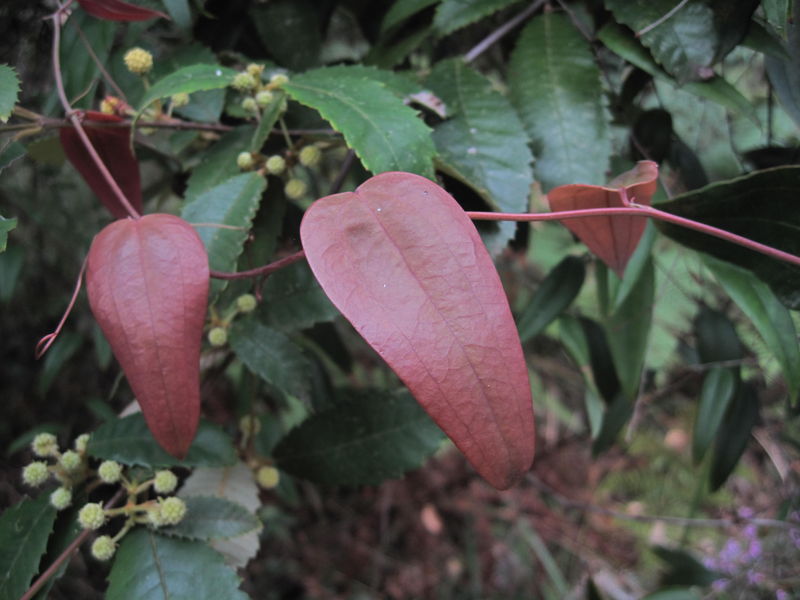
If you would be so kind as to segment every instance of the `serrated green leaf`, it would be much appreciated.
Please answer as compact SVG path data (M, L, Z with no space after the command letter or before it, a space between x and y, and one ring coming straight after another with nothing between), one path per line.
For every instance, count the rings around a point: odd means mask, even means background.
M650 329L652 322L652 310L655 292L655 272L652 260L648 260L642 269L636 282L624 300L615 309L605 323L608 342L623 392L629 400L633 400L638 394L642 370L644 366Z
M301 261L278 271L271 275L264 286L264 301L259 305L258 318L265 324L276 329L291 331L310 327L316 323L332 320L340 314L325 294L305 261Z
M261 524L257 518L243 506L223 498L212 496L188 496L184 498L187 510L186 516L177 525L161 528L160 533L169 536L197 540L227 539L242 535L259 529Z
M116 461L128 465L140 465L150 467L168 467L175 466L198 467L220 467L234 464L236 460L236 453L229 436L216 426L201 420L196 436L185 459L181 461L166 453L157 443L150 432L140 412L102 425L91 436L87 451L91 455L97 458Z
M146 92L140 104L139 113L155 100L179 93L191 93L203 90L221 89L229 86L238 71L223 66L210 64L197 64L181 68L157 81Z
M700 464L718 431L723 418L735 394L738 383L738 376L735 371L729 368L715 367L709 371L704 378L699 404L693 430L692 454L695 464Z
M535 17L524 29L511 56L509 71L510 98L520 115L533 143L533 152L536 159L534 172L545 192L556 186L575 183L605 184L611 150L609 120L600 79L600 72L595 63L591 48L565 15L552 13Z
M800 255L800 211L797 207L800 200L800 167L793 166L764 170L731 180L715 183L676 197L671 201L657 205L659 209L731 232L796 255ZM668 223L656 222L657 227L665 234L681 244L750 270L770 287L785 305L793 309L800 309L800 267L764 255L727 241Z
M519 213L527 210L529 193L533 178L531 163L533 157L528 147L528 139L522 124L510 103L491 87L491 82L458 59L439 62L427 80L430 88L444 103L451 118L434 128L433 139L438 151L440 168L468 184L493 208L501 212ZM505 246L516 230L516 222L500 223L500 234L492 237L488 244L498 250Z
M5 145L0 152L0 173L20 158L26 155L26 149L24 145L13 140L12 142Z
M218 600L223 598L233 600L248 600L248 596L238 589L240 581L235 571L224 564L222 556L201 542L169 538L143 528L138 528L126 535L117 551L113 566L108 577L109 585L106 595L106 600L151 600L155 598L167 600Z
M647 50L629 33L615 23L609 23L598 32L598 39L609 49L629 62L655 77L672 85L677 85L675 81L655 63ZM697 81L686 82L680 89L709 100L747 117L757 123L755 108L736 88L719 75L701 82Z
M192 201L183 206L181 217L190 223L207 224L196 228L206 248L209 260L209 267L214 270L231 271L235 268L267 184L265 177L257 173L244 173L233 177L199 195ZM211 286L211 294L217 293L224 287L226 282L214 279ZM222 224L228 227L215 227Z
M443 437L440 430L407 392L393 393L377 392L354 394L351 398L312 416L291 432L276 446L273 455L279 468L293 475L324 484L341 484L345 485L376 484L385 479L398 477L410 470L421 466L425 459L437 449Z
M392 5L383 18L381 25L381 33L384 33L422 10L439 2L441 0L397 0Z
M238 462L230 467L209 469L205 468L195 469L185 481L177 495L185 499L195 496L206 496L211 495L222 498L243 507L253 516L260 507L259 489L255 481L252 469L242 462ZM257 554L260 544L259 531L251 531L229 539L215 539L210 542L210 546L222 554L227 564L237 568L242 568ZM270 419L271 424L275 420Z
M759 417L759 402L758 395L751 383L747 382L739 386L738 390L730 404L719 429L714 448L714 453L709 474L711 491L716 491L722 486L734 470L748 443L753 427L757 424Z
M283 106L285 102L285 93L277 90L273 94L273 100L262 110L259 123L253 134L249 148L251 152L259 152L274 126L281 115Z
M35 499L25 498L15 505L5 510L0 517L0 600L16 600L25 593L34 575L38 572L40 560L46 551L48 539L52 531L57 512L49 503L49 493L42 493Z
M582 259L574 256L567 256L555 267L548 274L537 288L527 307L518 320L518 327L520 338L523 343L531 339L540 333L570 305L579 292L583 284L585 276L585 267Z
M239 359L254 373L282 393L307 399L310 390L309 375L311 368L308 360L299 349L287 336L260 323L253 318L237 320L229 331L229 344Z
M192 22L192 16L188 0L161 0L164 6L172 19L180 29L187 30L191 28Z
M0 119L3 123L7 122L16 103L20 88L20 81L14 69L8 65L0 64Z
M434 20L435 26L442 34L446 35L475 22L499 10L517 3L521 0L443 0L437 8Z
M780 365L782 369L791 400L795 403L800 387L800 352L796 328L789 312L778 300L768 286L759 280L751 273L736 266L707 257L705 261L722 287L751 321Z
M404 171L420 174L432 178L433 174L432 159L435 152L429 129L416 115L415 111L404 105L402 101L376 81L366 77L360 67L353 70L346 66L338 66L318 69L295 76L283 87L293 99L318 111L335 129L343 134L346 142L355 152L365 167L373 173L388 171Z
M745 35L750 18L758 3L748 0L733 3L709 2L702 0L691 0L673 12L677 4L672 0L606 0L605 5L614 15L618 22L626 25L636 32L645 31L640 37L644 45L648 47L657 61L681 83L688 81L707 78L709 68L737 44Z
M8 231L9 232L16 228L18 222L16 218L7 218L0 216L0 252L6 251Z
M245 125L236 128L226 133L209 149L205 152L201 161L193 170L188 180L185 196L185 202L189 203L195 200L198 196L233 176L241 173L236 160L239 153L248 149L255 131L254 125Z

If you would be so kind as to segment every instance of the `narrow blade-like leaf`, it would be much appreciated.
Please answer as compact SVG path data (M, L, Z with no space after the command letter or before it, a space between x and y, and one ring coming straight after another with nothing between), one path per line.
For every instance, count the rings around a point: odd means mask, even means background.
M139 165L130 147L130 127L92 127L90 122L120 122L124 120L120 117L93 111L87 111L83 122L84 130L95 149L128 201L137 212L142 212L142 198ZM116 219L127 217L128 213L122 205L102 174L84 145L78 133L71 127L62 127L59 131L61 143L68 159L78 171L95 194Z
M167 15L161 12L142 7L119 0L78 0L78 2L85 11L93 16L104 20L130 22L147 20L158 17L169 18Z
M737 384L737 378L733 370L721 367L715 367L708 372L704 379L696 418L693 431L692 452L693 459L696 464L702 460L716 435L729 404L735 393Z
M500 490L510 487L524 475L532 462L534 442L533 415L527 369L509 306L497 272L471 221L450 195L429 180L407 173L387 173L371 178L354 192L336 194L317 201L306 213L301 225L301 237L311 269L333 303L408 386L417 400L450 437L484 478Z
M195 435L200 411L199 380L199 359L202 331L205 319L209 279L208 258L201 239L187 222L173 215L153 214L141 218L116 221L101 231L93 240L87 260L86 283L91 308L123 369L155 438L167 452L178 457L184 457Z

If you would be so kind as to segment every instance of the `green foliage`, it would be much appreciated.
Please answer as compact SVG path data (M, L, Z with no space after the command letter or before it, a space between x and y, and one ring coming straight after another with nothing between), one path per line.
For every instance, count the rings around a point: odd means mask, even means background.
M47 548L48 539L52 531L56 516L56 510L49 504L49 493L42 493L35 499L24 499L16 505L4 511L0 519L0 584L0 597L4 600L15 600L23 595L33 577L39 571L39 563Z
M0 216L0 252L4 252L6 250L7 240L8 233L14 229L17 225L17 218L7 218Z
M4 64L0 64L0 121L6 123L17 101L20 87L19 78L14 69Z
M693 434L692 454L695 462L700 462L716 436L723 418L736 391L737 379L732 370L720 367L710 369L704 379L697 414L694 425Z
M339 313L321 289L308 266L305 262L299 262L271 275L264 287L264 300L259 309L259 319L265 324L272 328L288 331L308 328L317 323L333 320Z
M110 600L143 600L158 597L173 599L192 597L197 600L227 598L234 600L243 600L248 597L239 590L239 581L235 572L224 564L222 556L201 542L169 538L145 529L138 529L125 537L118 550L114 564L108 577L109 585L106 597ZM186 565L193 565L187 570Z
M154 468L176 466L199 467L225 466L235 463L235 451L228 436L218 427L206 422L201 422L196 436L185 459L181 460L167 454L157 443L150 432L140 412L102 425L93 433L88 446L88 453L94 457L106 460L114 460L125 465L140 465Z
M503 8L519 2L519 0L443 0L437 8L434 23L439 31L443 34L449 34Z
M363 70L339 66L313 70L293 78L283 87L293 99L318 111L335 129L343 134L348 144L356 153L365 167L374 173L389 171L406 171L431 177L434 148L427 128L410 108L375 81L365 76Z
M533 150L536 161L534 172L543 189L547 191L555 186L572 183L601 184L605 182L611 152L609 122L600 82L600 75L589 46L565 16L556 14L546 14L534 18L524 29L513 52L509 65L509 82L511 97L533 142Z
M417 467L438 448L443 436L439 429L408 393L375 392L352 393L329 408L315 414L291 432L274 448L274 456L279 467L289 473L322 484L341 484L352 485L376 483L388 478L398 477L407 471Z
M222 498L210 496L190 496L185 498L187 509L187 515L176 525L160 529L160 534L193 540L227 539L245 534L258 529L261 525L256 517L244 507L238 504Z
M217 65L197 64L181 68L157 81L148 89L140 103L140 111L156 100L180 93L191 93L206 90L220 89L229 86L237 71Z

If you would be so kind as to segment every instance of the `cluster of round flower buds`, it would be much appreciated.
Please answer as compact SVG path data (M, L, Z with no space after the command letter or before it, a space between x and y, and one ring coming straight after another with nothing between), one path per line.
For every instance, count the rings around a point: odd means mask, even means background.
M50 503L58 510L63 510L72 504L72 490L73 486L85 479L88 471L87 467L86 450L89 438L87 434L81 435L75 440L73 449L60 450L55 434L47 433L40 433L35 436L31 444L31 449L34 455L43 460L36 460L25 466L22 472L22 479L25 484L32 487L38 487L45 483L53 476L61 485L50 494Z
M248 293L240 295L227 311L224 317L220 319L216 317L212 319L212 327L208 330L207 338L212 347L222 347L228 342L228 328L237 314L244 314L252 312L257 306L257 300L254 295Z
M265 66L253 63L248 65L245 70L237 74L233 79L230 84L233 89L245 95L241 102L241 107L246 113L255 115L261 109L268 107L276 98L274 91L278 89L288 81L288 77L284 74L273 74L266 84L261 80ZM281 110L285 109L285 104L282 103Z

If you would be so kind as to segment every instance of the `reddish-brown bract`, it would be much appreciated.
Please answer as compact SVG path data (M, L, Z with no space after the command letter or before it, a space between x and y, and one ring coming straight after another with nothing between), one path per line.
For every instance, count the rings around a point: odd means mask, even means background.
M143 21L158 17L169 18L168 16L161 12L130 4L121 0L77 0L81 7L88 13L97 18L114 21Z
M649 206L657 187L658 165L651 161L641 161L631 170L619 176L606 186L575 184L560 186L550 191L547 196L552 211L556 212L596 208L620 208L626 205L619 193L624 190L627 201ZM647 220L645 217L610 215L564 220L563 224L569 229L595 254L621 277L628 262L644 232Z
M184 457L196 432L200 408L199 381L199 359L203 327L206 314L209 279L208 259L203 243L190 224L176 216L154 213L138 219L118 220L104 228L93 240L87 260L86 283L90 306L126 376L141 407L148 425L155 438L166 451L177 457Z
M422 177L406 173L393 172L374 176L352 193L342 193L319 199L307 211L301 225L301 236L308 262L326 294L358 331L400 377L427 412L463 452L477 471L497 489L507 489L529 470L534 450L534 424L529 378L517 331L498 274L470 219L450 195L434 183Z
M88 111L84 114L83 127L96 151L129 202L137 212L142 213L142 200L139 165L130 147L130 127L92 127L90 122L122 122L123 118L94 111ZM92 190L115 218L123 218L129 215L97 167L76 131L71 127L61 127L60 132L60 140L67 157L82 176Z

